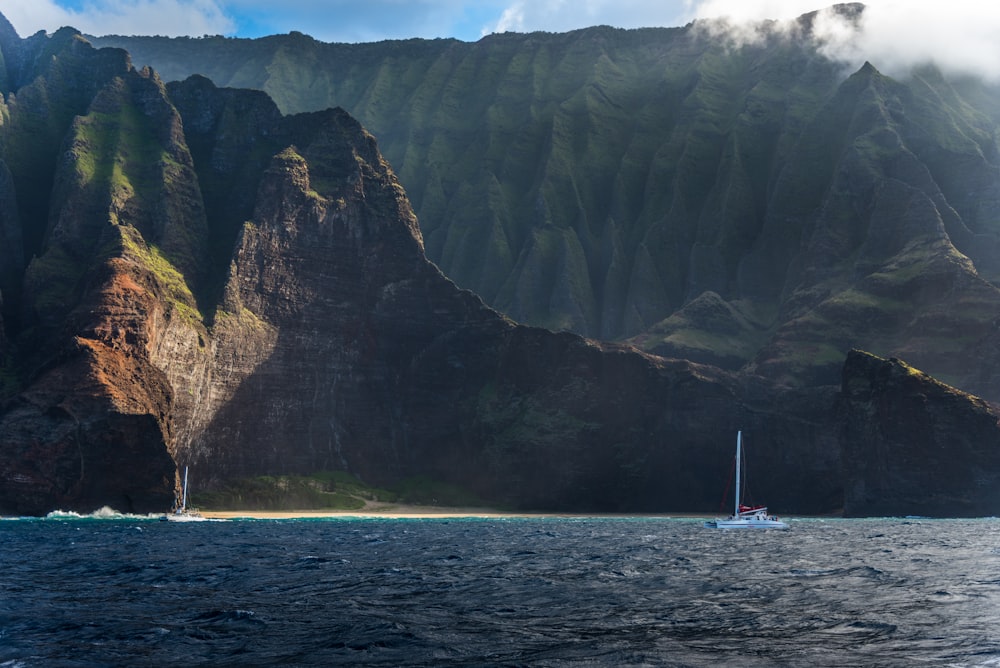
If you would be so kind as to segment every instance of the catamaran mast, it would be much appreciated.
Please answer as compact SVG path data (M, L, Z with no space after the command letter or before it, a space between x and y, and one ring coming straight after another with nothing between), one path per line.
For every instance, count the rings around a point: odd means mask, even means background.
M184 470L184 487L181 488L181 511L187 510L187 468L185 465ZM740 485L739 480L735 484ZM739 490L739 487L735 488Z
M735 500L734 519L740 516L740 508L741 492L740 488L741 476L741 431L738 431L736 454L735 475L736 479L735 494Z

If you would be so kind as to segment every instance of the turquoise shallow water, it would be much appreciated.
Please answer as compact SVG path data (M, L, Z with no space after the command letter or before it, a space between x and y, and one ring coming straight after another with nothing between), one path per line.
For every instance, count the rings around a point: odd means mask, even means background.
M0 666L335 665L410 666L722 666L1000 666L1000 520L791 520L789 532L722 532L705 529L694 519L386 519L280 520L177 523L125 517L0 520Z

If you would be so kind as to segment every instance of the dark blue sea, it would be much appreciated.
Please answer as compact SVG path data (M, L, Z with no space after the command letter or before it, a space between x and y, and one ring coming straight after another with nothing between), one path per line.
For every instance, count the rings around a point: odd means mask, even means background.
M0 667L45 666L727 666L1000 666L1000 520L872 519L790 520L791 530L732 532L704 529L699 520L659 518L245 520L179 523L115 516L100 518L57 517L0 521Z

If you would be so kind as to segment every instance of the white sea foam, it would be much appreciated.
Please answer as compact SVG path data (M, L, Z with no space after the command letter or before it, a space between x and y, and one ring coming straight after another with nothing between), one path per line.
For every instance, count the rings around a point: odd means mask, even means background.
M123 513L115 509L108 506L104 506L88 514L82 514L74 511L56 510L52 511L45 515L45 519L56 520L137 520L157 519L161 516L158 514L137 514Z

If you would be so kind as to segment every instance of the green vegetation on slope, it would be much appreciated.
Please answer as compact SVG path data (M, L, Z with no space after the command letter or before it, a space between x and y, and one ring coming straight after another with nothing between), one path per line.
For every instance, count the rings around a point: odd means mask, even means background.
M812 61L809 51L787 44L735 53L681 30L619 30L596 28L559 35L494 35L475 44L415 40L364 45L329 45L296 35L258 40L183 40L104 38L95 41L130 48L137 63L151 63L170 78L201 71L221 85L247 85L267 91L286 112L341 105L371 130L405 186L420 219L429 256L456 282L477 292L517 320L611 339L640 332L684 304L686 293L675 284L699 279L703 265L689 256L693 240L717 249L710 286L728 299L736 295L739 257L760 227L771 168L792 145L795 135L836 82L836 67ZM637 258L651 252L655 275ZM648 286L658 284L659 295L650 300Z
M133 228L122 228L121 232L122 246L127 257L141 265L153 275L166 301L176 312L193 324L201 324L203 320L195 299L184 276L165 256L160 248L146 244Z
M895 80L868 63L851 74L819 54L804 19L799 38L777 31L738 47L693 28L625 31L599 27L562 34L496 34L472 44L443 39L332 46L298 34L256 40L104 38L97 43L126 46L138 63L150 63L176 78L199 70L224 85L245 85L269 92L285 112L340 105L372 131L415 205L429 257L455 282L474 291L515 320L607 339L629 338L652 350L791 375L837 382L833 358L854 346L915 354L914 362L936 374L949 373L955 356L936 356L943 343L918 336L911 324L941 310L937 297L895 270L910 238L931 236L969 259L972 264L950 263L951 281L1000 281L1000 156L996 144L1000 89L982 82L946 77L929 66ZM769 318L727 330L699 320L688 306L709 292L738 310L747 303ZM948 317L953 326L982 342L978 311L957 300ZM871 294L868 276L883 282L890 273L900 278L892 294ZM853 293L870 293L875 301L864 308L844 308Z
M392 490L376 488L365 484L345 471L323 471L307 476L262 476L227 481L220 490L192 493L191 506L206 510L260 510L273 511L314 510L347 511L363 509L373 503L383 510L395 504L448 506L483 506L482 500L457 486L421 477L405 479Z
M66 312L86 287L87 272L98 262L105 260L112 246L125 252L154 275L170 300L191 318L201 320L185 274L197 271L200 237L195 229L200 205L184 192L186 178L194 175L177 161L177 154L164 139L160 121L141 108L134 98L156 83L133 73L129 77L115 79L99 93L88 114L76 117L56 180L51 205L62 214L53 221L47 247L32 261L26 282L34 309L45 322Z

